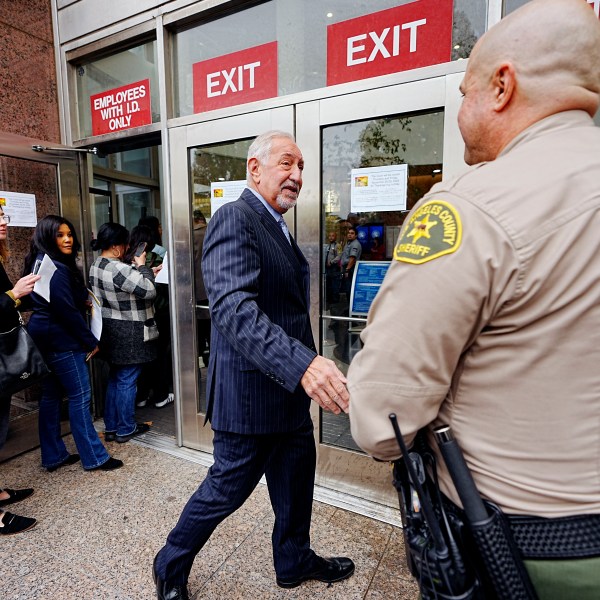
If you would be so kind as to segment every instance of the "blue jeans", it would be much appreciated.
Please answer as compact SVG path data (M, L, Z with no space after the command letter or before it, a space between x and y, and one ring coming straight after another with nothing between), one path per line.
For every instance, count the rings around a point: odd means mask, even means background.
M42 394L39 413L39 433L43 466L47 468L59 465L70 456L61 436L60 416L61 412L61 401L65 392L69 402L69 418L73 437L84 469L92 469L105 463L110 457L98 436L94 427L90 410L91 391L88 366L85 360L86 352L53 352L45 354L44 358L52 373L42 381Z
M104 415L105 428L107 432L114 432L119 436L125 436L134 432L136 428L135 415L135 402L137 387L137 381L142 369L142 364L124 365L117 365L111 364L106 393Z

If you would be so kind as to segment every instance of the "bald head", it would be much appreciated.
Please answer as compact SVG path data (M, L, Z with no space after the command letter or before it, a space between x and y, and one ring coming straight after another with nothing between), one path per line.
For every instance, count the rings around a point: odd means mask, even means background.
M532 0L505 18L482 37L473 50L461 88L467 101L469 91L478 94L478 118L484 118L483 131L476 132L479 139L471 139L469 131L462 131L465 123L468 130L468 114L459 115L459 124L467 146L465 158L469 164L483 160L493 160L506 144L521 131L542 118L566 110L585 110L593 117L600 103L600 22L585 0ZM463 106L460 113L470 110L469 106ZM471 152L469 145L480 146Z

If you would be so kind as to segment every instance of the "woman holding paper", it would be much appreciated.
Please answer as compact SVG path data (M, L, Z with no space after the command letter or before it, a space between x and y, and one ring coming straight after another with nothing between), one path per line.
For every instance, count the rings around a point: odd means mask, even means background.
M30 274L22 278L13 286L4 268L3 263L8 257L7 239L10 217L4 213L2 206L0 206L0 332L7 332L20 325L18 308L21 303L21 299L31 293L35 282L39 277ZM27 530L36 525L36 519L13 514L0 508L0 536L19 533ZM11 396L2 394L0 389L0 450L7 439L10 412ZM0 488L0 507L4 507L25 499L35 491L31 488L19 489Z
M87 362L98 350L98 342L88 327L85 316L89 301L83 277L75 261L80 247L74 227L69 221L59 216L49 215L40 220L35 228L29 253L26 258L24 272L29 274L38 260L42 262L38 272L41 278L32 294L33 312L28 325L28 331L36 343L52 373L43 380L39 416L39 433L43 466L49 471L81 461L85 470L111 470L123 466L122 461L111 457L100 440L94 427L90 411L91 389ZM68 396L71 431L79 454L70 454L62 440L60 421L61 401L65 394Z
M105 440L115 440L120 444L148 431L149 425L135 422L135 403L137 383L143 364L151 362L156 358L157 350L154 340L158 335L153 306L156 295L153 270L145 265L147 248L144 244L134 249L131 264L127 264L124 260L130 235L126 228L116 223L105 223L100 227L97 237L93 242L93 249L100 251L100 255L91 266L89 280L94 294L101 301L103 322L101 345L103 357L111 364L106 393L104 418L105 424Z
M171 362L171 351L168 285L160 284L155 278L156 296L153 302L154 316L159 332L159 336L156 342L157 358L153 361L142 364L142 370L137 380L136 405L141 408L145 407L152 394L156 408L161 408L172 402L173 394L171 393L173 380ZM143 247L146 252L145 266L151 268L155 276L163 268L163 257L154 251L154 234L150 228L144 225L137 225L131 229L129 240L129 246L122 261L135 267L134 259L137 252Z

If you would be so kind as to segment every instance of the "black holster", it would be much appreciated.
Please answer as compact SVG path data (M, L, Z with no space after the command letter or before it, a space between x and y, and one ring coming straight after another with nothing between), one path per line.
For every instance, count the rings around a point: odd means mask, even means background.
M411 573L418 583L423 600L482 600L486 598L475 566L469 557L468 547L471 543L463 521L458 513L446 513L436 482L434 454L418 443L420 449L409 452L410 459L418 465L421 495L418 497L403 459L394 462L394 485L398 493L403 529L403 534L408 566ZM424 506L427 502L433 512L442 541L438 539L424 513Z
M464 524L466 545L472 563L477 572L481 587L485 592L485 598L501 600L535 600L537 596L525 567L522 555L514 539L508 518L496 504L483 500L490 517L474 525L468 523L463 511L443 495L443 502L447 512Z
M474 525L465 518L464 512L441 493L437 480L435 457L421 431L408 454L411 462L426 466L418 476L421 480L421 503L429 503L434 511L436 526L441 531L447 550L447 554L436 551L434 541L435 535L428 520L423 518L422 507L415 508L415 487L404 459L394 462L394 485L398 491L408 565L419 586L423 600L438 598L448 600L535 600L537 596L524 565L518 548L513 539L508 519L496 505L485 501L488 517Z

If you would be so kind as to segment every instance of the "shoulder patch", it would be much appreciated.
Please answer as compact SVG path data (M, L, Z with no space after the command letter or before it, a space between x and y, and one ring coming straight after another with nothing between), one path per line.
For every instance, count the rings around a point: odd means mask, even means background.
M431 200L419 207L411 216L409 221L405 224L394 251L394 259L402 262L420 264L430 261L441 256L455 252L460 246L462 235L462 224L458 212L450 203L440 200Z

